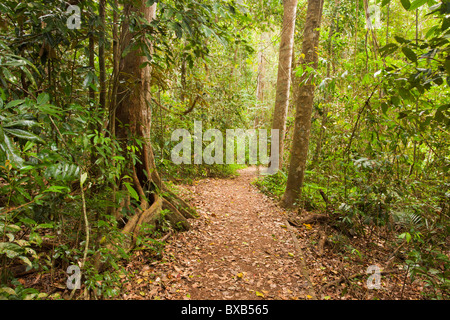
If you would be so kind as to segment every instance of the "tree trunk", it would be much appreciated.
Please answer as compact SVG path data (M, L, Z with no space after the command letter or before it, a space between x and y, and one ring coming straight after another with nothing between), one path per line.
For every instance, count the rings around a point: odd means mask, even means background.
M281 205L285 207L292 207L301 195L301 188L303 184L304 174L308 152L309 142L311 127L311 117L313 105L315 84L314 83L314 74L307 74L305 71L300 80L300 86L293 88L298 91L296 98L296 111L293 140L291 150L291 156L286 189L281 201ZM304 35L302 47L302 54L298 60L305 70L307 65L317 69L318 57L317 49L319 42L321 18L322 18L323 0L309 0L308 4Z
M319 133L314 154L312 161L312 166L317 165L320 159L323 142L325 135L326 126L328 121L328 117L329 105L332 99L332 94L329 89L325 94L325 102L324 106L322 110L321 120L321 124L319 129ZM327 73L326 77L331 80L334 75L335 71L334 55L333 46L333 37L335 33L337 16L340 5L340 0L335 0L335 6L333 15L333 19L330 26L329 36L327 44L327 55L328 53L327 62Z
M105 31L106 33L105 26L105 20L106 0L99 0L99 14L101 26L99 41L98 47L99 71L100 92L99 97L99 106L103 111L106 106L106 81L105 58Z
M152 222L157 220L163 205L173 212L167 219L182 229L189 229L189 224L184 216L179 211L182 205L184 212L192 213L189 207L164 186L156 169L152 147L150 140L151 130L151 111L149 103L151 96L150 86L151 78L151 66L147 63L147 59L140 48L129 51L120 61L117 95L117 105L115 109L115 130L116 136L120 142L125 153L129 154L126 148L132 144L135 148L135 155L140 161L134 161L132 157L127 156L130 166L128 175L132 177L132 183L140 198L140 205L134 216L129 219L123 230L124 233L132 234L133 238L137 236L142 223ZM156 15L156 3L148 8L146 0L140 0L140 7L136 7L129 3L124 6L124 13L125 19L122 25L122 31L120 47L121 54L135 39L139 38L139 34L130 31L129 25L131 17L140 13L149 23ZM150 51L152 52L152 43L146 43ZM136 138L144 142L140 145L135 142ZM167 201L164 196L168 197L171 206L167 205ZM163 196L162 191L166 192Z
M259 128L263 115L264 111L262 110L264 102L265 80L266 66L266 62L264 52L266 44L266 40L267 36L266 32L262 32L260 40L260 51L258 57L258 61L259 65L257 81L257 88L256 93L257 103L256 114L254 124L255 128Z
M286 127L286 120L288 111L292 66L292 58L294 39L295 24L298 0L284 0L284 12L280 45L279 52L279 58L277 82L276 95L272 128L279 130L279 169L281 169L283 164L284 142Z
M90 72L96 73L95 72L95 56L94 52L95 48L95 43L94 34L90 31L88 41L89 39L89 64ZM91 103L95 105L95 93L94 89L90 86L89 87L89 98Z

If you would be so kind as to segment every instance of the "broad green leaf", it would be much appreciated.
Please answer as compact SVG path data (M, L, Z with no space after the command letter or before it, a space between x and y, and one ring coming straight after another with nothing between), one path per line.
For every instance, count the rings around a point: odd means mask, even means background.
M404 54L409 60L413 62L417 62L417 57L413 50L408 47L404 47L403 46L402 51Z
M42 93L37 97L37 101L38 105L43 105L48 103L50 99L50 98L48 93Z
M447 74L449 74L450 76L450 58L447 58L444 63L444 66L447 72Z
M400 43L403 44L408 43L411 41L404 39L406 38L401 37L397 35L393 37L395 38L395 40Z
M43 105L39 105L37 106L38 108L42 113L54 116L57 116L62 113L61 109L55 106L49 104L45 104Z
M3 126L4 128L17 127L32 127L37 125L39 124L35 121L31 120L16 120L18 121L13 121L8 123L4 123Z
M18 258L22 260L29 268L33 268L31 267L33 266L31 262L27 257L23 256L19 256Z
M134 198L135 200L139 201L139 197L137 192L136 191L129 183L125 183L125 185L127 189L130 194L130 196Z
M422 6L426 3L427 3L428 0L417 0L413 1L410 5L410 6L408 10L410 10L411 11L416 9Z
M50 186L49 188L44 191L45 192L51 192L60 193L64 193L64 191L68 192L71 190L67 187L63 186Z
M426 39L427 37L427 39L431 37L439 27L440 26L434 25L436 26L431 27L427 32L425 36Z
M80 186L82 187L87 178L88 174L86 172L82 174L80 178Z
M447 18L444 18L441 26L441 30L443 31L447 30L450 26L450 17L445 17Z
M446 104L439 107L436 111L435 116L435 120L439 122L441 122L448 125L450 121L450 117L449 119L445 114L446 111L450 109L450 104Z
M75 164L63 163L59 163L48 166L46 171L45 172L45 176L48 178L53 178L60 181L72 181L78 178L79 176L79 172L80 168L76 165Z
M8 294L9 295L16 295L16 292L14 291L15 290L9 287L3 287L1 288L0 289L0 293L4 292Z
M381 105L382 111L385 115L388 109L388 104L385 102L384 101Z
M4 131L10 134L19 138L36 142L39 142L44 143L44 140L43 140L38 136L34 134L24 130L20 129L4 128Z
M19 226L12 224L12 225L10 224L5 226L3 222L0 222L0 233L9 232L15 233L16 232L21 231L21 228Z
M410 242L411 238L411 234L410 233L406 233L406 237L405 238L408 244Z
M398 49L398 45L394 43L389 43L380 49L380 51L383 56L387 56L391 54L397 50Z
M1 242L0 245L0 254L6 254L7 257L12 259L17 257L23 253L23 249L18 245L13 243L7 242Z
M400 87L398 90L400 95L402 99L407 100L411 100L411 94L409 90L403 87Z
M17 84L17 79L8 69L3 67L2 70L5 77L7 79L11 82L15 84ZM5 65L7 65L6 63Z
M42 224L40 224L36 227L39 229L40 228L45 228L50 229L54 228L54 225L50 223L46 223Z
M6 154L7 158L19 168L22 168L24 161L19 154L18 150L16 148L9 138L4 132L2 127L0 125L0 149Z
M409 0L401 0L401 3L404 8L404 9L408 10L410 8L411 4Z
M14 100L10 102L5 106L6 109L11 108L24 103L24 100Z
M21 218L20 221L27 225L33 226L37 224L35 220L34 222L34 220L30 218L24 217L25 218Z

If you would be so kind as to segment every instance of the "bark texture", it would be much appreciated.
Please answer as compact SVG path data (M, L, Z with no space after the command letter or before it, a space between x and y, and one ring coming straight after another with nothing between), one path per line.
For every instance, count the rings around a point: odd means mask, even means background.
M141 68L141 65L148 61L140 48L129 51L127 55L120 60L117 99L117 107L115 111L115 131L117 138L121 141L127 141L131 138L143 138L145 142L138 152L138 157L145 161L140 164L136 164L136 174L140 182L152 179L154 183L160 184L160 180L155 168L153 154L149 140L150 136L151 120L151 110L148 102L151 98L150 86L151 78L151 66L148 64ZM156 3L150 7L146 6L146 1L142 0L140 8L136 7L131 4L125 4L124 9L126 19L122 25L121 46L121 54L127 49L138 34L131 32L129 26L131 18L137 14L141 14L143 18L150 22L154 19L156 12ZM151 177L147 178L145 172L151 173ZM151 51L151 43L147 44Z
M294 40L295 23L297 10L297 0L284 0L284 10L283 21L279 53L279 58L276 93L274 112L272 128L279 130L279 168L281 169L283 164L284 142L286 127L286 120L288 111L289 101L292 66L292 59Z
M264 109L263 111L265 97L266 77L266 60L264 52L266 48L267 43L268 33L266 32L262 32L260 40L260 50L258 54L258 62L259 64L258 69L257 86L256 90L257 106L254 124L255 128L259 128L260 125L264 116Z
M293 138L291 150L291 156L286 189L281 201L281 205L285 207L292 207L296 202L301 194L308 151L311 126L311 117L313 105L315 85L313 73L304 72L300 80L300 85L293 88L299 92L295 96L296 113ZM321 22L323 7L323 0L309 0L308 3L304 35L302 46L302 53L299 59L299 63L305 71L308 66L316 70L318 62L318 48Z
M175 229L186 230L190 228L187 219L194 216L194 212L188 205L172 192L165 187L157 171L150 139L151 133L151 122L152 116L149 101L151 101L151 67L144 53L143 46L147 47L152 54L152 44L139 39L146 39L137 31L133 33L130 29L130 21L139 15L150 23L156 16L156 3L149 7L146 0L140 0L138 4L128 3L123 8L125 19L122 24L122 29L120 41L120 60L117 85L117 89L112 91L118 93L115 98L117 102L111 110L115 134L120 142L125 153L129 155L128 146L133 145L135 149L135 155L138 161L134 161L132 157L128 156L129 164L128 175L132 177L131 183L138 194L140 199L140 205L135 210L135 214L127 220L122 232L131 236L129 247L133 247L136 238L139 234L143 223L157 224L159 220L163 218L169 221ZM122 207L131 207L130 201L125 199L122 203ZM161 214L163 209L167 209L171 211L163 217ZM144 142L140 145L134 142L136 138ZM115 217L120 217L120 208ZM124 51L128 53L123 56ZM147 29L145 32L152 32Z

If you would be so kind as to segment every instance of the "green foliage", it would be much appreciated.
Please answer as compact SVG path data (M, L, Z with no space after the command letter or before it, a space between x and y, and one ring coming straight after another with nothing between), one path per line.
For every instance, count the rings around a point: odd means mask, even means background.
M317 87L315 94L309 155L301 197L297 205L311 211L326 211L332 215L334 226L343 233L370 238L373 232L387 233L395 241L404 241L410 252L409 264L418 279L427 280L432 294L426 298L448 299L448 265L437 258L444 259L445 252L449 213L448 208L449 132L449 44L448 1L393 1L385 0L376 2L381 5L381 26L371 31L366 28L363 2L345 2L325 4L319 51L319 67L316 71ZM281 198L287 179L280 174L258 180L256 184L264 192ZM297 76L308 72L308 66L296 66ZM318 189L324 190L329 200L328 206L319 194ZM289 159L289 149L285 147L284 159ZM290 142L292 132L288 132L286 147ZM352 243L347 243L348 252L352 252ZM292 116L287 123L288 128L292 127ZM295 55L298 59L300 52L297 46ZM434 233L437 229L443 238ZM416 39L416 16L418 30Z
M266 177L255 180L254 183L262 192L268 195L273 196L278 199L280 199L284 192L287 179L287 175L280 170L275 174L266 176Z
M398 237L412 243L412 248L408 254L408 259L405 261L406 267L410 272L412 280L420 277L425 280L426 286L431 289L430 293L424 292L425 297L443 300L447 300L450 296L450 283L449 279L450 271L450 260L446 252L447 248L446 235L449 231L449 226L441 223L441 221L432 223L425 219L417 224L408 233L402 234Z
M175 129L193 130L194 120L203 121L204 129L213 128L222 131L232 128L270 127L276 79L276 48L278 44L283 6L281 1L159 1L156 20L144 21L139 12L127 17L121 8L129 1L119 1L119 9L107 1L106 25L101 25L97 1L81 1L81 28L72 30L67 27L67 3L55 0L44 1L3 1L0 5L0 259L2 272L0 297L10 299L46 299L38 290L26 288L4 270L18 263L50 273L81 261L86 241L83 210L85 206L93 237L87 250L88 260L83 269L83 285L98 297L111 298L117 296L120 288L118 275L123 272L122 261L131 257L121 246L126 240L119 230L133 213L123 203L131 202L137 206L140 199L129 170L129 164L139 164L142 139L130 139L125 146L106 128L111 128L112 112L99 106L99 44L104 44L108 90L114 86L112 25L115 11L120 24L128 17L135 37L121 55L140 48L152 67L151 86L152 143L157 168L164 181L189 182L205 177L234 176L241 165L174 165L171 160L171 132ZM309 210L332 211L340 224L360 235L374 227L391 232L399 242L405 241L410 251L407 263L412 275L426 280L433 292L432 298L448 299L448 287L448 212L449 128L450 118L449 89L450 81L449 20L450 8L448 0L381 0L382 27L369 32L366 28L363 1L326 2L319 48L319 67L315 72L317 83L308 165L299 205ZM137 249L147 252L150 259L161 259L164 243L156 240L162 236L153 226L147 226L145 235L137 239ZM277 173L254 182L262 191L278 199L282 197L287 179L285 168ZM261 73L258 50L266 62L264 101L255 96L255 87ZM301 43L304 11L299 6L295 43ZM112 268L99 275L89 258L108 263ZM291 105L285 146L290 145L294 116ZM296 65L294 73L298 76L314 72L309 66ZM56 244L52 252L37 253L50 240ZM349 243L345 243L348 252L361 258L362 254ZM108 91L107 107L113 106L114 92ZM117 208L122 208L120 220L110 214ZM330 203L326 205L318 190L326 192ZM419 21L418 40L414 29L416 13ZM298 60L300 47L296 45L294 55ZM270 38L261 42L262 32ZM289 160L289 150L287 146L284 157ZM88 44L94 39L93 53ZM167 231L168 225L162 223L162 231Z

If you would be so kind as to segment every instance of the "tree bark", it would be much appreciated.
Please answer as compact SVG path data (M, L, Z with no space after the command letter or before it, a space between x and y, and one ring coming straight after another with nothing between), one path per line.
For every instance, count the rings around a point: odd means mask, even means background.
M89 34L89 64L90 72L94 72L95 74L95 57L94 53L95 47L95 42L94 35L91 31ZM90 86L89 87L89 98L92 104L93 103L94 105L95 101L95 93L94 89Z
M153 154L150 141L151 115L151 110L147 102L151 99L150 91L151 71L151 66L147 64L141 68L141 65L147 62L147 58L143 54L141 48L132 50L124 57L120 60L118 88L117 95L117 99L115 131L117 138L125 145L132 137L143 138L144 142L141 147L137 149L137 156L142 160L141 163L136 163L135 168L138 181L144 184L150 180L160 186L160 179L158 174L155 169ZM125 19L122 26L121 53L132 44L132 40L139 35L131 32L129 27L131 16L141 13L143 18L150 22L154 19L156 12L156 3L150 7L146 7L146 1L142 0L139 8L129 4L124 5ZM151 50L151 44L147 43L147 44ZM148 172L149 177L145 176Z
M105 26L105 20L106 0L99 0L99 14L101 26L98 48L99 52L98 51L99 57L99 79L100 85L99 104L102 111L106 106L106 81L105 58L105 31L106 33Z
M332 97L332 93L328 90L325 95L326 99L324 106L322 110L321 121L316 147L312 161L312 166L317 165L320 159L324 137L325 137L325 131L328 120L328 116L329 106ZM333 19L330 26L329 36L327 44L327 55L328 53L327 62L327 73L326 77L331 80L331 75L335 73L334 55L333 46L333 37L335 33L337 16L340 5L340 0L335 0L335 6L333 15Z
M301 189L303 182L308 151L311 126L311 117L313 105L315 85L314 82L314 74L304 72L300 80L300 86L294 88L298 93L295 104L296 110L293 139L291 149L291 156L286 189L281 201L282 207L292 207L301 195ZM323 0L309 0L308 4L304 35L302 47L302 54L298 60L305 70L308 65L316 71L318 62L318 48L323 7Z
M264 111L263 112L264 97L265 85L266 63L264 52L266 44L267 34L266 32L262 32L260 40L260 51L258 55L259 68L258 69L257 86L256 95L257 103L256 114L254 124L255 128L259 127L262 120Z
M295 22L296 18L298 0L284 0L284 11L282 29L279 53L279 58L277 82L276 95L272 128L279 130L279 169L281 169L283 164L284 142L286 127L286 121L289 104L289 98L291 78L292 68L292 57L294 41Z
M129 155L128 146L133 145L135 149L135 155L140 161L136 161L128 155L129 165L129 174L132 178L132 183L140 198L140 206L136 210L136 214L129 219L122 232L133 235L133 240L138 234L141 224L156 221L160 215L163 205L171 211L166 218L183 230L189 229L189 224L184 215L179 212L180 210L193 216L191 209L175 195L168 190L163 184L156 168L152 146L150 141L151 131L151 111L149 101L151 101L151 68L141 46L137 49L133 49L120 59L119 73L118 75L117 104L115 108L115 129L116 137L120 142L125 153ZM156 3L148 8L146 0L140 0L139 7L129 3L124 5L124 15L125 19L122 25L120 48L121 53L131 45L137 44L133 42L140 36L137 32L131 32L129 27L131 19L136 15L140 15L149 22L156 17ZM152 43L141 44L147 46L152 54ZM140 144L134 142L136 138L144 142ZM163 197L170 197L169 201ZM131 246L135 243L131 241Z

